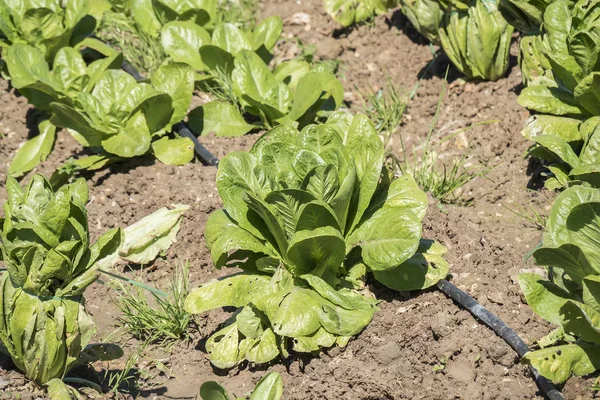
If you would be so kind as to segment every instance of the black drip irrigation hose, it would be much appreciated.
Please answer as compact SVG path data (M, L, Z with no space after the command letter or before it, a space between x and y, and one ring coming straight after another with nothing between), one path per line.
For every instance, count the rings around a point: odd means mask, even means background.
M125 60L124 59L121 65L121 69L128 73L129 74L137 80L135 81L142 81L146 80L135 68L135 67Z
M465 308L479 320L492 330L516 351L519 357L523 357L530 349L525 343L517 334L495 315L480 304L473 298L448 281L444 279L438 282L437 286L440 291L460 305ZM552 382L540 375L534 367L530 366L529 368L539 388L549 400L565 400L561 393L555 387Z
M194 150L199 159L206 165L217 167L219 163L219 159L215 156L205 147L200 143L196 136L192 133L184 122L180 121L173 126L173 130L177 132L182 137L190 138L194 145ZM137 81L142 81L146 80L136 69L136 68L124 59L121 65L121 69L131 75Z
M215 156L199 142L195 135L188 129L187 125L183 122L178 122L180 123L175 124L173 128L180 136L190 138L194 144L194 149L197 155L200 159L205 165L217 167L219 163L219 159Z

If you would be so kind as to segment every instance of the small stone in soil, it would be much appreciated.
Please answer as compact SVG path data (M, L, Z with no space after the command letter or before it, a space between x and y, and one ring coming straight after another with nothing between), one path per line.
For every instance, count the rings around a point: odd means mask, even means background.
M3 389L11 385L12 384L12 380L7 378L1 378L0 376L0 389Z

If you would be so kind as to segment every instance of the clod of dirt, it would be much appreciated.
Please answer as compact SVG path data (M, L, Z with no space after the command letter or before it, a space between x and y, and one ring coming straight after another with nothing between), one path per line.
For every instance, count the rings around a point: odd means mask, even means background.
M449 335L456 324L454 320L450 314L446 311L439 311L436 315L431 323L431 330L435 339Z
M378 362L383 365L388 365L400 357L401 350L399 346L395 341L391 341L378 348L373 351L373 354Z
M500 305L504 304L504 297L501 292L495 291L494 292L487 294L487 298L492 302Z
M10 379L6 378L4 378L0 377L0 389L3 389L7 387L12 384L12 381Z
M297 25L304 26L304 30L306 31L310 31L311 29L311 18L309 14L303 12L299 12L292 15L289 21L291 25Z
M458 360L460 361L454 361L449 364L445 368L447 376L456 381L464 383L469 383L475 381L476 373L474 369L474 366L467 362Z
M324 59L334 59L342 55L344 51L343 42L332 37L324 37L319 43L317 47L316 55Z

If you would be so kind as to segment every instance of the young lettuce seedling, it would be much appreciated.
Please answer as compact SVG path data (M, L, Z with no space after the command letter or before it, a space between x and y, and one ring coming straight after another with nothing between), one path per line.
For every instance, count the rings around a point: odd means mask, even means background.
M361 292L365 275L370 272L384 285L397 290L414 290L430 287L446 276L449 268L443 257L446 248L434 242L421 239L421 222L427 207L427 198L409 175L394 179L384 164L384 147L371 121L366 116L334 113L325 125L309 125L299 132L292 124L282 125L265 134L249 152L234 152L225 157L219 166L216 184L225 207L213 213L207 223L205 235L215 267L237 266L245 272L209 282L192 291L186 301L186 311L199 314L214 308L231 306L239 308L226 327L209 338L206 345L213 364L221 368L229 368L244 360L263 363L286 354L289 343L295 351L310 352L335 345L344 345L370 322L376 309L377 300Z
M83 179L64 186L55 192L43 176L35 175L24 191L13 178L8 178L6 186L8 199L4 206L4 218L0 220L0 259L4 261L7 270L0 277L0 340L5 350L19 369L29 378L40 384L49 384L54 390L64 386L61 381L67 372L81 360L94 361L98 357L105 359L118 358L121 352L112 355L101 351L95 353L93 348L87 347L96 329L91 318L85 311L84 291L98 276L97 263L116 252L124 238L121 228L112 229L101 236L95 244L90 244L89 237L86 204L88 197L87 185Z

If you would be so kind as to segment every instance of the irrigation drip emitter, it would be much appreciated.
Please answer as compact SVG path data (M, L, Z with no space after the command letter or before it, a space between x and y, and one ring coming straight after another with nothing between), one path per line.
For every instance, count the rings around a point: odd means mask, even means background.
M476 301L475 299L446 280L442 278L437 284L438 289L457 303L468 310L474 316L492 330L516 351L521 359L530 349L520 337L500 319ZM530 366L529 368L539 388L549 400L565 400L561 393L555 387L552 382L540 375L534 367Z

